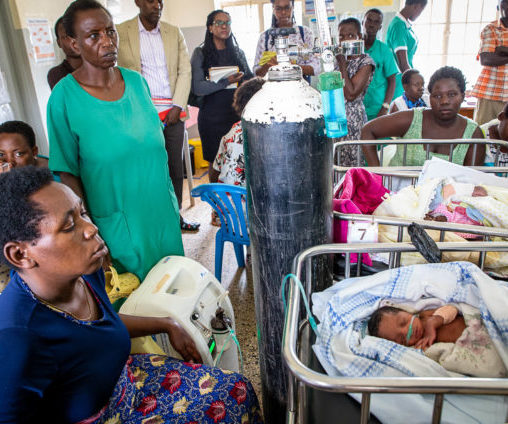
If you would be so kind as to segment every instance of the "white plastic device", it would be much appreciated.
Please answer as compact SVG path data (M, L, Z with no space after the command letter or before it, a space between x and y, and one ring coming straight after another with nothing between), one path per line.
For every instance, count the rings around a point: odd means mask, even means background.
M215 316L218 307L224 308L225 315L231 320L231 329L235 330L234 312L227 292L211 272L199 263L189 258L178 256L168 256L161 259L150 271L143 282L127 299L120 309L121 313L137 316L165 317L170 316L178 322L193 339L205 364L235 371L239 371L238 351L228 331L216 331L212 329L211 321ZM167 334L158 334L155 338L158 345L169 355L177 358L181 358L171 345ZM220 354L220 364L216 362Z

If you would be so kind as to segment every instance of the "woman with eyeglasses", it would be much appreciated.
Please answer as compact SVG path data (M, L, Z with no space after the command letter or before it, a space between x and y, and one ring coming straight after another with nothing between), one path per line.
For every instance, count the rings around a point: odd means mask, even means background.
M289 44L308 49L314 47L314 36L309 27L296 25L294 14L294 0L270 0L273 6L272 21L271 27L260 35L257 46L254 64L254 71L257 76L263 77L267 72L270 67L277 64L275 52L275 40L272 34L272 30L276 28L295 28L296 33L289 35ZM309 55L298 59L296 63L301 66L304 77L308 80L310 76L319 74L319 59L313 55Z
M192 92L197 96L202 96L203 100L198 114L198 128L202 144L204 159L209 162L209 171L211 171L213 162L217 153L221 139L239 118L232 106L234 93L237 87L244 81L254 77L247 63L244 52L240 49L231 30L231 16L222 10L215 10L208 15L206 25L206 33L204 43L195 49L191 58L192 72ZM210 76L210 68L227 67L237 67L237 71L214 81Z

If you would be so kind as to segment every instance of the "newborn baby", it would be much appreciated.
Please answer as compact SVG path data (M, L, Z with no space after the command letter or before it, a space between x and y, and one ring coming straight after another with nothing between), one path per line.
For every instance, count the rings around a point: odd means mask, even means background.
M421 311L417 314L413 314L397 308L386 306L379 309L370 317L368 324L368 328L370 335L390 340L399 344L412 347L419 349L426 349L436 342L442 342L455 343L461 335L466 327L464 319L459 313L458 309L451 305L446 305L437 309L433 309Z

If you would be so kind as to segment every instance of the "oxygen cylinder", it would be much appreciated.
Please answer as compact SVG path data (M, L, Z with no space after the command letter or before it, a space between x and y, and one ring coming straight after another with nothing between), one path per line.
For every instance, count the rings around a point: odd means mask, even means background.
M269 69L267 81L248 103L242 116L247 187L247 195L257 324L264 411L266 423L284 423L285 419L287 372L283 363L281 347L284 312L280 294L281 281L286 274L290 273L293 259L302 249L331 241L332 223L332 141L326 138L320 94L302 79L302 72L300 66L283 63ZM332 281L324 262L315 261L313 267L314 281L319 281L321 285L317 290L327 287Z

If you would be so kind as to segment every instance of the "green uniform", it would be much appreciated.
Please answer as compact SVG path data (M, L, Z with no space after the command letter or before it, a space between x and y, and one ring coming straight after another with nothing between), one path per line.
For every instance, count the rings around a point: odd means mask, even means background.
M398 73L398 68L389 47L384 43L376 39L369 50L365 50L374 61L376 65L372 81L369 86L363 101L365 106L368 120L374 119L380 111L382 105L385 101L385 96L388 84L387 78ZM392 99L388 99L388 103L390 103Z
M410 23L402 18L398 15L396 15L389 24L386 37L386 43L392 51L397 64L398 64L396 52L403 49L407 51L408 64L413 69L413 58L416 52L418 45L418 41ZM399 72L396 77L397 84L395 91L394 98L399 97L404 92L401 81L401 73Z
M70 73L56 85L49 100L47 112L50 153L49 167L53 171L66 172L81 178L87 205L92 219L110 250L114 265L119 272L132 272L143 280L150 269L165 255L184 255L179 220L178 205L169 176L161 122L151 100L148 85L139 73L119 67L125 82L125 92L118 101L103 101L88 94Z

